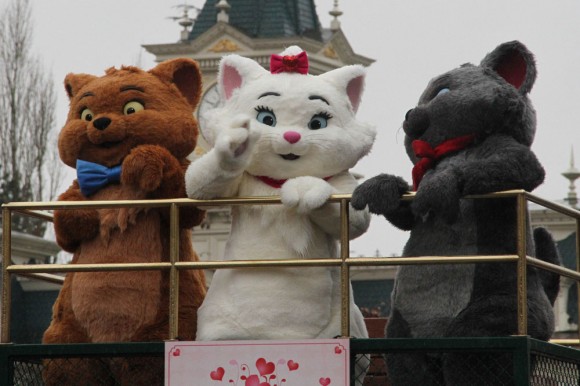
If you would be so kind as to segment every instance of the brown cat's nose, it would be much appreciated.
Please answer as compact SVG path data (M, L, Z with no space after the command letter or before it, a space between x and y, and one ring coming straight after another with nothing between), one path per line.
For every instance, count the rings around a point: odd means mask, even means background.
M96 129L100 130L104 130L108 127L111 122L111 119L106 117L102 117L93 121L93 125Z

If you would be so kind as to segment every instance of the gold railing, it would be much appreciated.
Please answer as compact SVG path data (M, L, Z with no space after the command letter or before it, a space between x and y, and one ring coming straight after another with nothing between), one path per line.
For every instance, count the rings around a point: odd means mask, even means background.
M278 197L254 197L205 200L177 199L168 200L53 202L44 202L10 203L2 205L3 231L3 269L1 327L2 332L0 343L10 343L11 284L11 275L15 274L52 282L62 282L63 278L51 273L110 271L162 270L170 272L169 321L168 337L171 341L178 336L178 300L179 271L186 269L216 269L231 268L332 266L341 268L341 332L343 336L349 336L350 326L349 287L350 267L357 266L391 266L415 264L456 264L486 262L517 262L517 287L518 335L527 335L526 268L528 264L580 281L580 273L560 266L554 265L526 255L526 228L527 200L576 219L576 254L577 270L580 265L580 211L542 199L522 190L514 190L489 194L465 197L471 199L502 198L516 197L517 205L517 255L463 256L441 256L368 258L364 257L350 258L349 253L348 205L351 198L350 194L334 195L328 201L340 204L341 218L341 233L340 238L341 252L339 258L320 257L309 259L251 260L179 262L179 206L199 206L273 205L282 203ZM170 262L142 263L92 264L48 264L20 265L12 264L11 255L11 217L13 212L52 221L52 215L41 211L58 209L67 210L90 208L97 209L123 207L170 207ZM563 340L555 343L578 344L579 340ZM415 194L407 194L401 199L412 200ZM579 287L579 306L580 310L580 284Z

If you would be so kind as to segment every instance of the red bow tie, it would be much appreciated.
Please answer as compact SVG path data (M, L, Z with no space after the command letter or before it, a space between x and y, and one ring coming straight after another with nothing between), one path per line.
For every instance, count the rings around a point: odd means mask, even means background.
M276 55L271 55L270 66L270 70L272 74L276 74L284 72L296 72L302 74L308 74L308 59L306 53L304 51L297 55L288 55L284 56Z
M419 140L414 140L411 145L415 155L419 158L419 160L412 169L413 189L416 191L424 175L429 169L433 168L436 162L440 159L449 154L463 149L473 142L475 135L467 135L445 141L433 148L425 141Z

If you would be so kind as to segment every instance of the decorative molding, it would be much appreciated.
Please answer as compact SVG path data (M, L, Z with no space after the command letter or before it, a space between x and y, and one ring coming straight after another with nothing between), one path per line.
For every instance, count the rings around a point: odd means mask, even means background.
M234 40L238 42L237 44L247 45L251 43L251 39L240 31L228 24L221 22L219 22L203 33L190 43L193 53L200 53L208 46L212 45L217 40ZM243 49L238 47L238 51Z
M574 219L568 216L552 210L534 204L529 209L530 221L531 227L541 226L547 229L552 235L556 241L560 241L576 231L576 223ZM556 202L561 204L560 202Z
M212 70L217 71L221 58L216 58L214 59L195 59L198 63L202 70L202 71L208 69Z
M209 51L217 53L226 52L233 52L238 51L241 49L240 48L236 43L231 40L227 39L222 39L216 43L213 47L209 49Z
M334 59L338 59L338 56L332 45L328 45L324 50L323 53L325 56Z
M12 231L11 236L11 259L14 264L44 264L48 263L47 259L56 255L62 250L55 242L44 238L23 233L16 231ZM34 291L58 291L61 286L57 284L46 282L36 279L32 279L16 275L16 279L20 284L25 292ZM1 230L0 231L0 236L4 237ZM2 254L0 250L0 258Z
M12 231L11 240L12 251L11 252L13 261L15 259L21 263L24 261L28 261L31 259L42 261L51 256L54 256L60 252L61 248L53 241L16 231ZM0 236L2 236L2 232L0 229Z

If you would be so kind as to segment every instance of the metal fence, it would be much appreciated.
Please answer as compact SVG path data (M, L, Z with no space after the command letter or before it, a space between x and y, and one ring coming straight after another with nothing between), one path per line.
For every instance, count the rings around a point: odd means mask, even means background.
M356 360L362 355L370 357L371 363L365 375L351 379L351 386L390 386L388 372L385 363L385 356L423 355L454 360L454 376L459 377L450 382L445 376L441 368L433 367L433 372L441 372L440 378L435 377L432 386L458 385L469 386L485 385L496 386L578 386L580 379L580 350L547 343L522 336L516 337L492 338L402 339L351 339L351 363L354 369ZM131 366L132 361L140 364L159 365L164 359L164 342L146 343L77 344L59 345L4 345L0 351L0 363L3 363L0 381L0 386L45 386L41 376L44 366L62 366L77 371L75 386L115 386L119 385L146 386L163 384L161 369L158 382L149 379L146 383L114 376L114 369ZM205 382L191 379L191 385L196 386ZM93 371L102 363L103 372ZM84 369L90 365L93 372L87 373Z
M578 386L580 382L580 350L548 343L523 336L496 338L448 338L418 339L379 339L351 340L352 355L364 353L372 357L371 365L365 377L354 381L353 385L374 386L386 386L390 385L386 364L390 358L405 356L421 355L431 358L430 379L423 386L505 386Z
M7 345L0 349L0 362L3 368L0 386L45 386L42 376L44 368L51 366L67 368L66 379L76 379L74 386L102 386L125 385L146 386L163 384L164 342L152 342L150 343L80 344L44 345ZM140 382L133 379L124 379L115 373L115 369L122 369L129 368L134 363L138 363L137 369L143 365L160 367L158 380L149 379L145 382ZM61 386L70 385L70 382L60 383L58 379L54 379L52 384ZM124 372L127 377L135 374ZM90 367L91 371L86 370Z
M310 259L264 260L245 260L206 262L179 262L179 207L188 205L199 206L270 205L282 203L278 197L257 197L205 200L175 199L169 200L112 201L10 203L2 205L3 231L3 281L2 286L1 343L10 343L11 275L22 275L59 283L63 278L52 274L56 272L120 271L129 270L155 270L170 271L169 323L168 340L176 339L178 332L177 324L179 272L188 269L216 269L229 268L339 266L341 273L341 288L342 292L341 327L342 336L348 336L350 328L349 291L350 266L377 266L417 264L450 264L488 262L516 262L518 277L516 290L518 295L518 335L525 336L527 332L526 277L526 268L528 264L580 281L579 273L526 255L526 224L527 200L572 217L576 220L576 233L580 236L580 211L547 201L521 190L515 190L484 195L465 197L469 199L504 198L515 198L517 203L517 253L513 255L471 256L444 256L369 258L350 258L349 253L348 206L351 195L333 195L329 201L340 205L341 219L340 258L330 258L326 256ZM123 207L167 207L170 212L170 261L144 264L56 264L14 265L11 260L11 216L16 213L37 217L50 221L52 216L41 210L69 210L89 208L98 209ZM382 346L377 350L367 351L356 342L352 352L376 355L373 365L378 366L383 355L389 355L387 351L394 340L368 340L368 344ZM12 366L13 378L10 384L17 384L16 374L27 369L35 369L42 365L42 358L35 362L10 362L20 364ZM534 360L534 368L541 368L544 373L551 373L551 361L547 360ZM576 259L580 268L580 240L577 236ZM402 199L411 201L415 195L407 194ZM566 383L535 383L549 385ZM22 373L19 377L23 379L29 376ZM533 379L528 371L525 377ZM578 344L578 340L565 342ZM517 385L529 384L516 381ZM91 346L84 345L83 350Z

